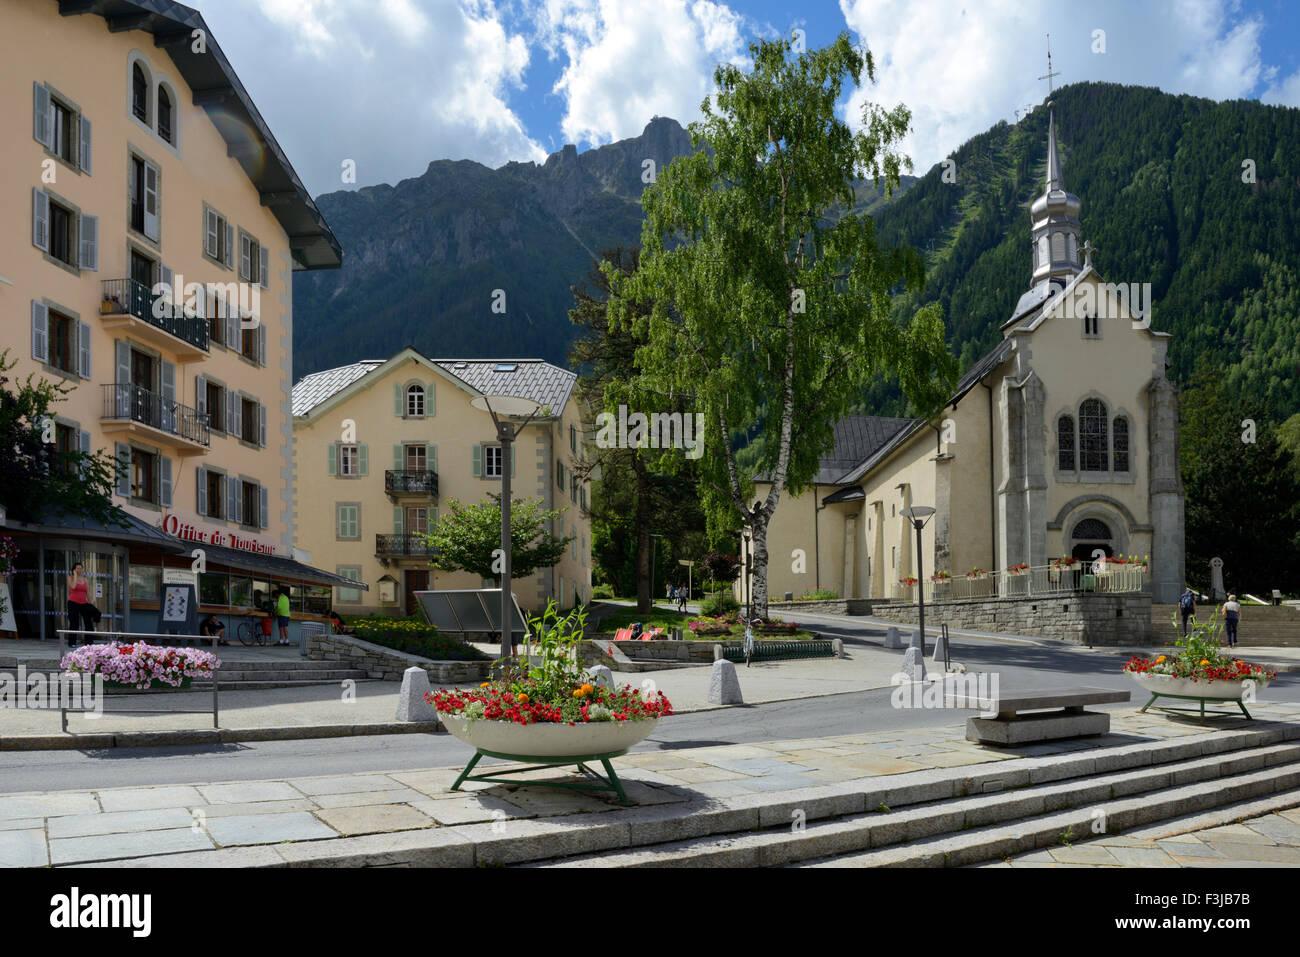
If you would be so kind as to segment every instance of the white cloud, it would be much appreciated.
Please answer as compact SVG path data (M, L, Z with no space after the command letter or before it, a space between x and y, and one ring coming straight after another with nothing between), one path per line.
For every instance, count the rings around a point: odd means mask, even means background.
M1260 98L1265 104L1295 107L1300 107L1300 70L1294 73L1279 83L1276 80L1276 70L1269 78L1270 82L1268 88Z
M389 183L421 174L432 159L472 159L494 167L515 159L543 160L546 154L509 103L511 93L521 88L530 53L524 36L507 28L492 0L440 0L431 4L414 0L227 0L199 4L202 13L312 194L346 188L339 177L343 160L355 159L358 185Z
M699 115L699 105L712 91L712 74L718 62L743 62L746 42L742 35L743 18L725 4L702 0L549 0L535 10L541 45L553 55L563 55L568 62L553 90L564 98L566 109L560 126L568 143L596 145L639 134L653 115L672 116L685 124Z
M1044 101L1048 87L1036 78L1046 73L1046 34L1050 32L1057 86L1085 80L1157 86L1167 91L1221 99L1250 96L1263 75L1259 41L1263 25L1258 17L1243 20L1237 0L1165 0L1139 3L1111 0L1086 5L1060 0L1031 4L992 0L957 12L951 0L839 0L846 21L874 54L878 82L854 93L849 100L849 120L856 125L865 99L890 108L900 101L913 110L913 132L904 145L921 173L970 138L1002 119L1015 122L1014 111ZM1105 53L1094 53L1094 30L1105 30Z

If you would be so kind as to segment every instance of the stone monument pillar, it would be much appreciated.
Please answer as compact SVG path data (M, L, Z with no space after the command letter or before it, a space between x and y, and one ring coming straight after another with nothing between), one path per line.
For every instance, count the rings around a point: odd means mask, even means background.
M1222 570L1224 564L1222 558L1218 557L1213 557L1210 562L1211 576L1211 597L1214 601L1219 602L1226 599L1226 591L1224 587Z

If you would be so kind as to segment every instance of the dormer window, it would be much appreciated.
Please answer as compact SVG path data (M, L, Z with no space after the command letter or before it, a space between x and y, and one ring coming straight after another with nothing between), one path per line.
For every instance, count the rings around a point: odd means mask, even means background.
M425 413L425 391L421 385L410 385L406 393L406 417L423 417Z

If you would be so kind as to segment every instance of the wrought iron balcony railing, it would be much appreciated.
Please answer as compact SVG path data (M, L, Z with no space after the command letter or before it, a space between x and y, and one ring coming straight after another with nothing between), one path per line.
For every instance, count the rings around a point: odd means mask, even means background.
M168 434L206 447L210 445L210 433L207 415L198 413L195 409L178 403L171 399L129 383L103 384L103 418L110 420L128 420L143 424Z
M205 351L209 349L209 328L206 319L180 315L183 297L174 293L170 302L165 300L159 305L160 297L144 284L132 279L102 280L104 306L101 306L104 316L129 315Z
M385 471L385 490L390 495L408 494L417 495L426 495L433 498L438 497L438 474L431 470L422 470L408 469L394 470L390 469Z
M423 536L413 535L377 534L376 539L376 557L433 557L436 553L434 549L429 546Z

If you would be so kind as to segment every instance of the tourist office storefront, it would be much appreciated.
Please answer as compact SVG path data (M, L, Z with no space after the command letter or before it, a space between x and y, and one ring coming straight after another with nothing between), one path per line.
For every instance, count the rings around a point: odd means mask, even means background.
M236 642L239 624L246 622L257 629L273 606L273 593L282 588L289 593L291 612L290 638L297 641L301 622L327 623L335 585L364 589L364 585L277 554L266 544L215 527L197 526L166 515L158 528L124 512L121 525L99 522L51 511L32 524L8 520L0 529L18 545L18 560L6 584L12 604L12 620L4 619L0 636L57 641L59 629L67 628L67 577L75 563L82 562L90 585L90 599L103 615L98 630L156 634L163 588L168 584L193 584L198 595L200 620L213 613L226 624L226 640Z

